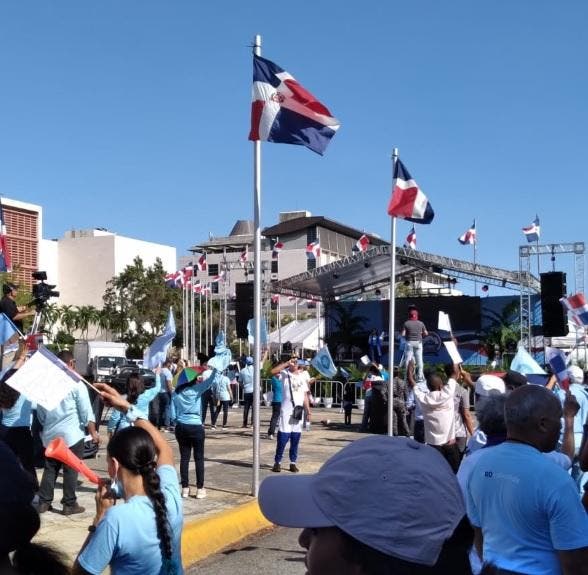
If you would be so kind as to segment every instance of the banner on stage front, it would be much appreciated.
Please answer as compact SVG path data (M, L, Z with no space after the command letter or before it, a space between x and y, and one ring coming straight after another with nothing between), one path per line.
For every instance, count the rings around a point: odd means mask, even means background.
M81 379L53 354L47 348L42 348L32 355L30 359L7 380L8 385L19 392L31 402L39 404L48 411L55 409L59 404Z

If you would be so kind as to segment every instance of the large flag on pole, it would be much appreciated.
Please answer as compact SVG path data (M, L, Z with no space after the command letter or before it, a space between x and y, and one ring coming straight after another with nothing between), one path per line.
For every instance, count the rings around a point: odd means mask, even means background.
M525 235L528 242L529 243L538 241L540 237L540 221L538 215L530 226L521 228Z
M474 221L471 227L458 238L459 243L463 245L471 245L475 244L477 240L476 233L476 226Z
M392 194L387 211L390 216L401 218L415 223L426 224L431 223L434 218L434 211L426 196L421 190L399 158L395 163L394 170L394 177Z
M306 255L308 259L313 259L318 260L321 252L319 240L315 240L315 241L308 244L306 248Z
M357 241L354 246L353 245L352 251L359 252L365 252L367 251L369 247L370 241L369 237L365 234L363 234Z
M341 124L333 117L330 111L288 73L272 62L254 54L253 97L249 140L302 145L322 155Z
M160 365L166 360L168 351L176 334L176 330L175 321L172 308L170 308L166 324L162 335L158 336L146 350L144 356L144 366L150 369L152 369Z
M6 224L2 204L0 199L0 272L11 272L12 270L10 253L9 252L7 242L7 235Z
M32 355L30 359L7 380L8 385L19 392L31 402L39 404L48 411L55 409L68 393L73 389L75 384L83 380L70 368L46 348L42 347Z

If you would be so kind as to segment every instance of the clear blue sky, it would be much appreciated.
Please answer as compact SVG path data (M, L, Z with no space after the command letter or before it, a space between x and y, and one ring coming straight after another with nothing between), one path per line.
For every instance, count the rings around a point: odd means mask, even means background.
M390 150L398 145L403 160L432 203L437 215L432 225L418 227L418 249L468 259L472 251L455 240L477 218L480 263L516 269L522 228L540 214L544 242L585 240L588 118L587 105L588 2L577 0L560 3L546 0L426 0L342 2L335 0L300 3L173 0L62 0L51 2L3 2L0 8L0 194L43 205L45 237L59 237L69 228L104 227L121 234L177 246L179 254L209 234L226 235L235 220L252 217L252 149L248 140L251 82L251 39L256 32L263 36L263 55L287 70L329 107L343 125L323 158L298 146L263 144L262 224L274 224L279 211L304 209L388 238L390 225L386 212L391 183ZM398 234L404 238L410 226L401 221Z

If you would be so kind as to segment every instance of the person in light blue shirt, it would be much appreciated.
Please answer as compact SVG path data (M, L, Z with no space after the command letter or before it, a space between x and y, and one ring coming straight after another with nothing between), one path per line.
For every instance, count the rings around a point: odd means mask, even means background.
M268 439L274 439L274 434L279 421L283 394L283 384L281 378L275 374L271 379L272 397L271 405L272 409L272 412L267 434Z
M34 464L34 457L33 440L31 431L32 415L32 403L16 390L9 386L6 382L17 370L11 369L5 373L0 382L0 414L1 418L0 431L0 438L8 445L30 476L36 491L39 487Z
M196 499L202 499L206 497L206 491L204 487L204 454L205 432L202 422L201 403L203 393L217 384L222 375L217 369L206 371L196 379L188 383L178 386L172 395L171 410L171 418L175 426L175 435L178 442L180 453L180 475L182 487L182 497L186 498L190 496L189 481L189 465L192 453L194 454L197 486Z
M218 378L217 383L213 388L213 395L218 403L216 410L213 414L212 419L212 429L216 429L216 423L221 410L223 411L223 420L222 429L225 429L227 425L228 415L229 408L232 402L232 396L230 382L229 378L225 375Z
M249 356L245 358L245 365L238 375L238 379L243 387L244 400L243 417L243 429L248 427L249 414L251 410L251 425L253 422L253 404L254 382L254 368L253 364L254 362L253 357Z
M100 575L109 565L112 575L182 575L181 550L181 535L183 523L182 503L179 491L171 446L148 420L136 408L112 388L104 384L97 384L106 403L121 411L129 424L134 424L117 432L110 441L107 448L108 473L113 482L111 486L103 484L98 488L96 514L86 541L76 560L73 570L74 575ZM114 505L118 497L124 500L121 504Z
M148 416L150 402L156 398L161 388L161 379L158 368L155 378L155 384L153 388L145 390L144 380L139 373L130 374L127 380L127 390L126 399L131 404L136 405L138 411ZM108 425L108 431L109 437L117 431L130 425L119 410L113 410Z
M570 382L569 390L576 399L579 405L579 409L574 419L574 434L575 456L573 462L571 473L572 477L576 483L579 495L584 495L584 487L588 480L588 473L584 473L580 468L578 455L582 444L584 424L588 421L588 394L583 385L584 379L584 372L579 366L571 366L567 369ZM563 406L566 395L564 390L560 389L556 392ZM560 440L560 444L563 444L563 431Z
M485 561L499 568L529 575L587 574L588 558L588 516L579 499L574 483L568 473L542 454L555 449L560 432L562 409L558 399L544 387L533 385L524 385L508 394L505 405L507 441L482 454L472 470L466 485L467 493L466 501L468 516L474 528L476 548Z
M37 417L42 427L41 438L45 448L54 438L61 437L75 455L81 458L83 455L86 426L95 443L99 443L100 439L96 431L93 412L90 401L88 392L84 383L79 381L74 383L73 388L54 410L48 411L41 406L37 406ZM63 514L68 515L76 513L82 513L85 509L78 504L76 496L77 472L56 459L46 458L44 470L39 491L39 499L38 510L40 514L52 509L52 504L55 485L59 471L63 466ZM63 351L57 356L73 370L75 365L72 352Z

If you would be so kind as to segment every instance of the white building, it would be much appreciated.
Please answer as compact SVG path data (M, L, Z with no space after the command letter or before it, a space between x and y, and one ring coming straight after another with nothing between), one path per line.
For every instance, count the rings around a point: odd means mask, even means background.
M51 300L59 305L90 306L102 308L103 303L102 298L108 281L123 271L137 257L141 258L145 267L152 266L159 257L166 271L173 271L176 267L176 248L126 237L101 229L68 231L60 240L42 240L40 248L39 268L47 271L48 283L56 284L60 295L59 300Z

